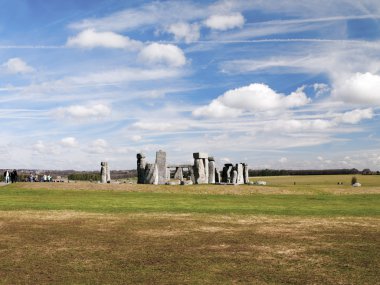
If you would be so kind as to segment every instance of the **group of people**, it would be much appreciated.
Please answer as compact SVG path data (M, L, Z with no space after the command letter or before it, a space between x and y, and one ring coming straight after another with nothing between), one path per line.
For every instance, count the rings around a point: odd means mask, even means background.
M37 174L35 175L34 175L31 173L29 177L29 182L52 182L52 177L50 175L46 175L46 174L42 176L39 178Z
M7 183L11 183L9 182L13 183L17 182L18 178L18 175L16 170L14 168L14 170L10 172L11 171L6 170L4 173L4 182Z

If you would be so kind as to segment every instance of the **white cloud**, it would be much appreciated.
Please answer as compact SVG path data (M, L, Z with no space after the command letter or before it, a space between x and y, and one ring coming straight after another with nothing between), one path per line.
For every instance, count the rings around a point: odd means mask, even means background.
M235 108L231 108L226 106L217 99L214 99L209 105L203 106L196 109L192 112L193 116L198 117L205 117L218 118L229 117L229 118L233 117L237 117L242 114L241 110Z
M373 116L373 112L372 108L368 108L366 109L357 109L350 111L344 113L339 115L338 116L336 119L337 122L339 122L351 124L356 124L363 120L364 119L371 119Z
M64 108L60 108L54 113L58 115L58 116L70 118L75 119L80 119L101 118L106 117L110 115L111 113L111 108L108 106L104 104L98 103L99 104L87 105L89 106L81 105L74 105Z
M255 83L243 87L227 91L222 95L212 101L209 105L198 108L193 111L193 116L218 117L235 117L239 115L239 112L246 111L255 112L270 111L274 111L283 109L299 107L307 104L311 101L303 91L303 87L299 88L294 92L287 96L279 93L277 93L265 84Z
M205 20L204 24L211 29L224 31L227 30L235 28L241 28L244 24L245 20L242 14L238 13L232 13L234 14L217 15L213 15L209 17L209 18Z
M332 93L333 97L339 100L350 103L365 104L373 104L380 105L380 76L378 75L367 72L368 73L357 73L351 76L342 79L338 79L334 86Z
M93 153L102 154L106 152L108 145L107 141L103 139L97 139L91 142L86 150L87 151L91 153Z
M285 157L281 157L279 160L280 164L281 162L282 164L287 162L289 160Z
M30 66L25 62L21 59L16 57L17 58L11 58L6 62L2 65L6 72L10 73L15 74L19 73L20 74L30 73L34 71L33 67Z
M142 47L142 43L138 41L132 40L125 36L123 36L113 32L98 32L92 29L86 29L75 36L68 39L66 45L70 47L91 48L99 47L108 48L116 48L136 50L140 49Z
M142 136L138 135L134 135L130 137L131 140L135 142L141 141L142 140Z
M64 138L60 141L60 144L65 147L71 147L71 148L79 146L78 145L78 140L77 142L76 138L72 137L66 137Z
M42 140L40 140L36 142L32 147L33 150L40 155L57 155L61 153L60 149L55 145L49 144L44 143Z
M166 44L152 43L141 50L139 54L139 58L142 62L150 64L163 64L174 67L178 67L182 66L186 64L186 58L182 50L176 46L171 44Z
M187 43L189 43L197 41L200 37L200 28L198 24L189 24L184 22L181 22L170 25L167 30L174 35L176 40L183 40Z
M313 87L315 92L315 96L318 97L322 96L326 94L331 90L329 86L327 84L321 83L317 83L313 84Z

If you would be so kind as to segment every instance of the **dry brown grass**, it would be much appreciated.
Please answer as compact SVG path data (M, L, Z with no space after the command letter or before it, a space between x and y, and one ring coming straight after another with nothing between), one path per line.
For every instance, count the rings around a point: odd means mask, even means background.
M0 284L7 284L158 284L208 284L223 283L276 284L377 284L380 264L380 218L315 218L260 216L184 214L103 214L81 213L73 211L14 211L0 213Z

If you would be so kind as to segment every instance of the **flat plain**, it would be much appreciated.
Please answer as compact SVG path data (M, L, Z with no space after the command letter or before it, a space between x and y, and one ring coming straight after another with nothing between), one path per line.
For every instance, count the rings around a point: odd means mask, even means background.
M380 253L380 176L356 176L363 186L356 188L350 186L351 176L333 176L263 177L250 179L268 181L268 186L194 185L190 186L118 184L76 183L18 183L0 188L0 284L228 284L234 283L251 284L379 284Z

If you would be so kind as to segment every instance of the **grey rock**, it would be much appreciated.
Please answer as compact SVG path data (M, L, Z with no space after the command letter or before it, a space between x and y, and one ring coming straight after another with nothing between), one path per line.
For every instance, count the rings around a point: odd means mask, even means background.
M100 173L101 177L101 183L107 183L107 162L101 162L101 169Z
M204 184L208 182L208 177L206 177L204 162L204 159L195 159L194 164L194 171L195 183L198 184Z
M238 174L237 170L233 170L232 173L231 183L233 184L237 184L237 178Z
M180 179L178 180L183 181L183 172L182 167L177 167L175 171L174 178L176 179Z
M167 172L166 159L166 152L159 150L160 151L156 152L156 163L158 174L158 184L165 184L167 179L166 180L167 175L166 170Z
M137 182L138 184L142 184L144 183L145 175L145 165L146 167L145 155L142 153L138 153L137 156Z
M215 161L213 160L209 160L208 171L209 169L208 174L209 174L208 177L208 183L211 184L215 184L216 181L215 176Z
M158 183L158 171L157 166L158 165L154 164L147 163L146 166L145 171L145 175L144 184L153 184L157 185Z
M244 183L247 184L249 183L249 175L248 168L248 164L244 163L243 166L243 173Z
M208 154L206 153L199 152L197 153L193 153L193 158L196 159L208 159Z
M244 179L243 164L240 163L236 165L237 173L237 181L236 183L240 185L240 184L244 184Z

